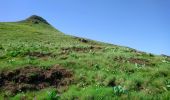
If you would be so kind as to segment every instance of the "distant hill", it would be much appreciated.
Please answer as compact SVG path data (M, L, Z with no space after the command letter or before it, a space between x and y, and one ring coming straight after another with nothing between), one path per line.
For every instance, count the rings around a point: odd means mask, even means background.
M145 99L151 99L170 100L170 57L165 55L156 55L149 53L147 53L130 48L121 46L104 43L88 39L67 35L52 27L46 20L39 16L34 15L26 19L18 22L1 22L0 25L0 100L8 99L17 100L21 99L28 100L36 99L37 100L53 100L57 99L66 100L101 100L128 99L132 100Z
M43 24L48 24L49 26L49 24L46 20L41 17L36 15L33 15L31 16L25 20L21 21L22 22L30 23L34 24L45 23Z

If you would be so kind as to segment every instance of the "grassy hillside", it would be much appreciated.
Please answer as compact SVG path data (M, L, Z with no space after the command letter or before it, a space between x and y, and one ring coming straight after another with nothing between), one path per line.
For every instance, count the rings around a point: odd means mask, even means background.
M170 99L170 57L166 56L160 56L138 51L131 48L108 44L90 40L66 35L58 30L54 29L49 23L40 17L36 16L32 16L29 18L19 22L1 22L0 25L0 99L7 99L18 100L22 99L31 100L35 98L38 100L44 99L50 100L54 99L69 100L101 100L124 99L162 99L166 100Z

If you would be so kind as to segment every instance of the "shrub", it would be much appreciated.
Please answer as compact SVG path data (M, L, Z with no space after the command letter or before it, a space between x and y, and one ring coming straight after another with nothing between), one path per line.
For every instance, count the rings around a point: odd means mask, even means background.
M166 80L166 86L167 90L170 90L170 80Z
M0 45L0 50L3 50L4 49L2 45Z
M19 51L10 51L9 54L9 56L14 57L18 56L20 53Z
M55 90L51 90L53 91L48 91L48 94L46 100L58 100L59 98L59 96Z
M76 59L80 58L74 53L73 53L71 54L70 55L70 56Z
M128 92L121 86L119 84L118 86L114 86L113 89L115 95L119 96Z
M95 70L99 70L100 69L100 65L99 64L95 64L94 67Z

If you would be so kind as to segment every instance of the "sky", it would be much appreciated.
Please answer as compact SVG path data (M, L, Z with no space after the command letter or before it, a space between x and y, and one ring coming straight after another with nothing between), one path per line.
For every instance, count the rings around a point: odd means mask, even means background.
M38 15L42 17L48 21L52 25L56 28L65 33L68 34L95 40L113 44L134 48L138 50L143 51L150 53L159 54L157 55L163 54L170 55L170 0L0 0L0 22L17 21L22 20L32 15Z

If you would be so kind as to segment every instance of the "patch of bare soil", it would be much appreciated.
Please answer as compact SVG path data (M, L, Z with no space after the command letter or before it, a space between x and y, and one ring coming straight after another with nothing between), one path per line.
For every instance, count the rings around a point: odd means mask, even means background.
M88 43L90 41L88 40L83 38L77 37L73 37L83 43Z
M115 80L111 80L108 84L108 86L112 87L116 86L116 84Z
M26 91L31 90L39 90L48 87L53 86L57 88L66 86L72 83L73 79L73 75L72 71L66 69L58 65L56 65L48 69L42 69L38 67L29 66L22 68L10 71L4 71L0 73L0 87L2 90L6 90L11 92L11 94L15 94L18 92Z
M88 43L89 41L85 39L80 38L79 41L80 41L84 43Z
M99 46L90 46L88 47L73 47L61 48L62 52L67 53L72 51L79 52L89 52L91 50L99 50L103 48Z
M39 58L51 56L51 53L47 53L37 52L29 52L24 55L26 55L34 57L39 57Z
M150 65L149 61L145 59L135 58L130 58L127 60L131 63L135 63L134 64L136 63L142 65L146 64L144 65Z
M129 62L135 64L144 65L155 66L155 64L150 62L148 61L150 60L138 58L126 58L119 56L116 57L114 57L113 60L118 62L121 63Z
M126 61L126 58L121 56L117 56L113 58L113 60L118 62L123 63Z

